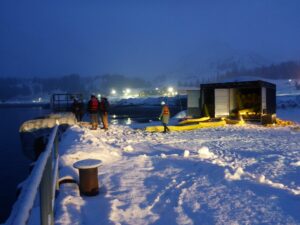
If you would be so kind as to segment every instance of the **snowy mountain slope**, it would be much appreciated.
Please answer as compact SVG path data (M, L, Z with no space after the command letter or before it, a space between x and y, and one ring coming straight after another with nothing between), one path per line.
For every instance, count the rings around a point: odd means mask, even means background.
M249 52L247 53L233 49L232 47L224 43L214 42L202 43L195 51L178 60L174 66L174 67L169 74L172 77L191 79L211 78L223 74L228 71L242 69L247 69L259 67L264 65L268 65L272 62L257 54Z

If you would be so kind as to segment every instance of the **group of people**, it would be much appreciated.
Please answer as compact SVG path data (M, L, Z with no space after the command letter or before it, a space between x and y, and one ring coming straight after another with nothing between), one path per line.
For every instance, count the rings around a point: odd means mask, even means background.
M108 115L109 103L106 97L102 96L99 102L98 98L94 95L91 95L91 97L88 103L87 107L88 113L89 111L91 122L91 129L95 131L98 127L99 121L98 117L100 114L101 121L103 125L102 129L108 130ZM72 111L76 117L77 121L82 121L82 118L84 114L84 107L82 102L80 102L76 99L74 99L72 106Z
M98 115L100 114L101 121L103 125L102 129L108 130L108 113L109 103L106 97L102 96L100 102L97 97L93 95L91 95L91 98L88 103L88 110L90 114L91 120L92 129L96 130L98 127Z
M91 123L91 129L95 131L98 127L99 121L98 117L100 114L101 121L103 125L102 129L108 130L108 117L109 103L106 97L105 96L101 96L100 102L98 99L95 95L91 95L91 97L88 103L87 108L90 115ZM170 112L169 108L165 102L164 101L160 104L162 105L162 110L160 115L159 118L161 121L164 128L164 133L169 132L170 130L167 125L168 125L170 116ZM82 120L84 113L84 107L82 101L78 101L77 99L74 99L72 106L72 111L75 115L77 121L82 121Z

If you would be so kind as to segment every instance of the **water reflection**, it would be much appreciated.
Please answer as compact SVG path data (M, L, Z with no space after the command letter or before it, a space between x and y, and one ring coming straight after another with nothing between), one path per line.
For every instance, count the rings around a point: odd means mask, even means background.
M111 121L111 124L115 125L119 124L117 119L111 119L110 123Z
M128 118L125 123L127 124L125 125L130 125L132 123L131 118Z

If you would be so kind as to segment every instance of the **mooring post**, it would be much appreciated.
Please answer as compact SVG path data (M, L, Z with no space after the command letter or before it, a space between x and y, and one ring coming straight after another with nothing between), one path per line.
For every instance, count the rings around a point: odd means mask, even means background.
M90 196L94 196L98 194L99 193L98 174L98 168L101 164L101 160L91 159L87 159L76 162L73 166L79 170L79 185L80 193L84 195Z

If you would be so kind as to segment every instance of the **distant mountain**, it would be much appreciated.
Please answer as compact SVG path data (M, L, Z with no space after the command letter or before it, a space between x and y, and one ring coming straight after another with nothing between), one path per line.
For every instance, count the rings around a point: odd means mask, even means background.
M243 70L260 67L271 64L271 61L255 53L246 53L233 49L229 46L225 44L219 43L213 43L204 45L198 48L192 53L182 58L178 61L174 67L175 69L166 74L173 78L178 78L179 80L186 79L188 80L193 79L214 78L224 74L230 71Z
M224 78L230 78L234 77L245 76L260 77L268 79L299 79L300 77L300 62L294 61L286 61L288 62L283 62L276 64L272 64L268 66L263 66L254 68L246 69L242 69L232 70L227 72L221 76L219 77Z
M268 79L300 79L300 63L296 61L277 62L269 60L258 54L254 53L236 50L225 44L221 43L213 43L209 44L204 44L196 49L192 53L181 58L175 63L174 67L175 68L155 79L164 84L170 83L179 86L197 86L201 83L213 82L219 80L225 80L229 78L244 76L253 77L260 77Z

